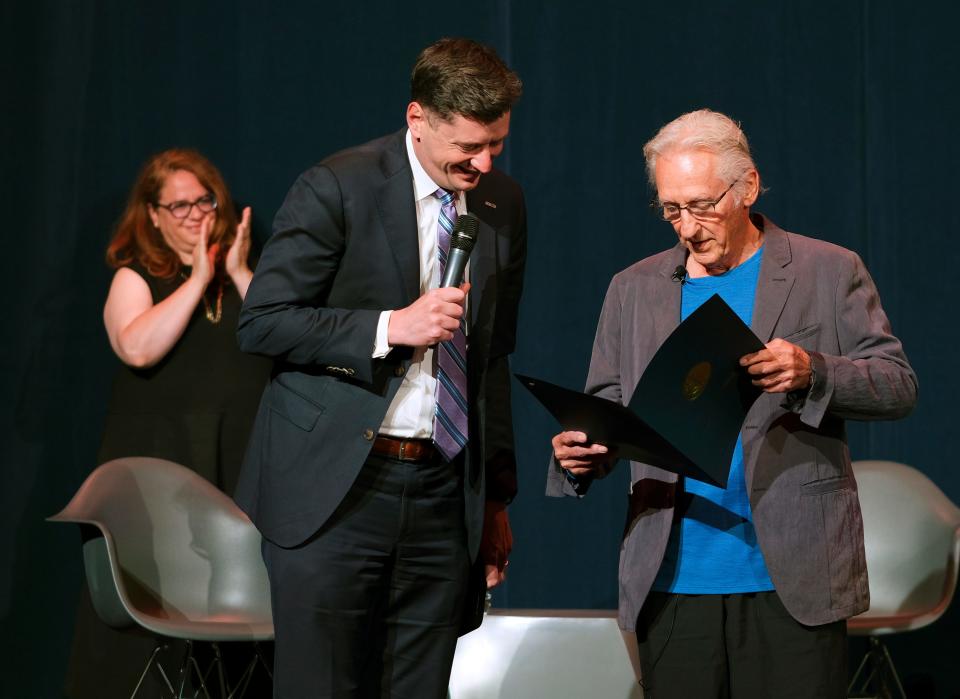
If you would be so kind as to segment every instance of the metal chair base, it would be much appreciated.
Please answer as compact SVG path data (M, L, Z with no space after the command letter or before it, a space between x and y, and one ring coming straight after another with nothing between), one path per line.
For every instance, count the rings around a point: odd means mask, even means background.
M195 657L193 641L187 640L185 653L177 673L178 685L176 690L158 658L159 653L169 647L164 643L158 643L149 657L130 698L135 699L150 669L154 666L161 676L171 699L215 699L211 692L211 687L216 690L218 699L243 699L257 667L261 666L272 680L272 671L258 643L254 643L254 655L235 684L231 689L225 671L219 643L213 641L209 644L213 652L213 658L207 666L206 670L202 671ZM216 683L211 683L210 678L215 673Z
M885 645L875 636L870 636L869 641L869 647L861 662L848 687L848 696L852 699L906 699L906 695L888 650Z

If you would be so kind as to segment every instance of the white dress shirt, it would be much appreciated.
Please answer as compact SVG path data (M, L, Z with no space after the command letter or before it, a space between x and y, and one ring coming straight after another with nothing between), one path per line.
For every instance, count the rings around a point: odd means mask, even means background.
M413 359L400 387L389 408L380 429L380 433L398 437L432 438L436 398L434 348L414 348ZM411 134L408 129L406 136L407 154L412 171L419 244L420 282L420 295L439 286L440 274L437 253L439 219L441 203L433 194L440 188L425 171L414 152ZM387 329L392 311L385 311L380 314L373 358L384 358L392 349L387 341ZM458 215L467 212L464 192L458 192L456 201Z

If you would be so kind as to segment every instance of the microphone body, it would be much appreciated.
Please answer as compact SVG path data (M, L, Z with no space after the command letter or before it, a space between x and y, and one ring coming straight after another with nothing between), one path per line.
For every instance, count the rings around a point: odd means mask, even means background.
M678 265L675 269L671 275L671 281L678 282L682 285L686 282L686 268L682 265Z
M450 247L443 277L440 283L440 287L448 287L459 286L462 282L468 259L476 242L479 226L479 221L473 214L465 213L458 217L451 234Z

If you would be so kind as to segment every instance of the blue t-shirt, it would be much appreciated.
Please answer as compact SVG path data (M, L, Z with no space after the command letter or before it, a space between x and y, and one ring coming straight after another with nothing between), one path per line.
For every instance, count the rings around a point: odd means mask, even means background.
M744 475L742 438L738 438L731 462L727 488L723 489L691 478L685 479L685 490L689 495L689 506L681 519L673 526L663 562L653 585L654 590L685 594L716 594L767 591L774 589L756 538ZM763 251L762 246L750 259L721 275L687 279L682 288L681 319L685 319L714 294L718 294L748 326L751 322L756 288Z

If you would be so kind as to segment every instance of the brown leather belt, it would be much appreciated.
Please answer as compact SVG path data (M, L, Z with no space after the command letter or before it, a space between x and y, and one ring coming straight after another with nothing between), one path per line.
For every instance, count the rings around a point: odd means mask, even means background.
M409 462L428 462L439 458L439 453L430 439L399 438L386 435L378 435L373 442L371 453L387 458Z

